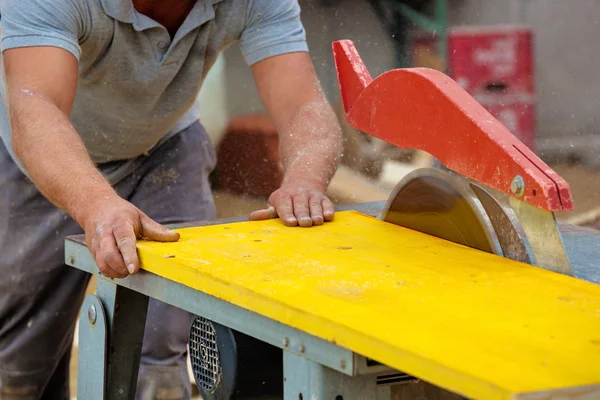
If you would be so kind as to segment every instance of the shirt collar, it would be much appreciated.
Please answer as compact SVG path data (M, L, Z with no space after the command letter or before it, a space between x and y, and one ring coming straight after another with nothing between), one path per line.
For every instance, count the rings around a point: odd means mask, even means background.
M132 0L101 0L102 5L105 13L112 18L121 22L129 23L133 23L134 19L134 9L133 5Z
M101 3L106 14L112 18L119 21L133 24L137 20L136 13L132 0L101 0ZM211 5L217 4L223 0L196 0L198 1L205 2Z

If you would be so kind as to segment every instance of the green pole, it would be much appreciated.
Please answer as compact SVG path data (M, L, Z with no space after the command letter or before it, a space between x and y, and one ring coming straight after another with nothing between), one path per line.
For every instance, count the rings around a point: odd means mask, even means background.
M439 32L439 37L438 48L439 56L442 61L442 67L443 71L447 73L448 67L448 27L447 0L436 0L435 11L435 18L438 26Z
M434 14L433 19L427 16L402 3L395 3L396 10L402 17L434 35L438 37L437 53L440 58L442 65L442 70L446 73L448 61L448 23L447 0L435 0L434 9Z

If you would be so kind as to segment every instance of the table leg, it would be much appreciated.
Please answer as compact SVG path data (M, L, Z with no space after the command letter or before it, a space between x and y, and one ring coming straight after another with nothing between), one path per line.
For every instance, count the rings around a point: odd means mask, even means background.
M79 326L78 349L77 393L79 398L84 399L94 399L105 400L107 330L106 317L102 303L96 295L90 294L85 299L80 313Z
M284 350L284 400L373 400L377 398L377 380L376 375L349 376L288 352Z
M126 399L133 400L135 396L139 366L149 298L144 295L127 288L120 286L106 279L98 279L97 294L103 304L106 317L107 336L106 345L105 394L104 399L109 400L117 399L122 400Z

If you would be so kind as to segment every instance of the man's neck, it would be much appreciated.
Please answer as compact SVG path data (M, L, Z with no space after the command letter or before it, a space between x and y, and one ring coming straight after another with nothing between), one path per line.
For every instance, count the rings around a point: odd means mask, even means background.
M171 37L174 37L177 31L184 21L196 2L196 0L179 0L175 1L155 0L133 0L134 8L140 13L145 15L163 25L168 30Z

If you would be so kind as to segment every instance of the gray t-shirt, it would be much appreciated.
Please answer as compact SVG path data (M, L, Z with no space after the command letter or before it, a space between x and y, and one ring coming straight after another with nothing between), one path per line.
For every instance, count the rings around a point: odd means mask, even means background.
M147 152L167 137L184 129L198 119L195 103L201 84L220 52L233 43L239 42L245 60L250 65L271 56L291 52L308 51L298 3L294 0L198 0L173 39L162 25L136 11L131 0L0 0L1 50L30 46L57 46L70 52L79 60L79 81L70 121L83 140L93 161L98 163L135 158ZM2 140L17 163L22 168L12 151L10 122L8 118L4 84L0 89L0 132Z

